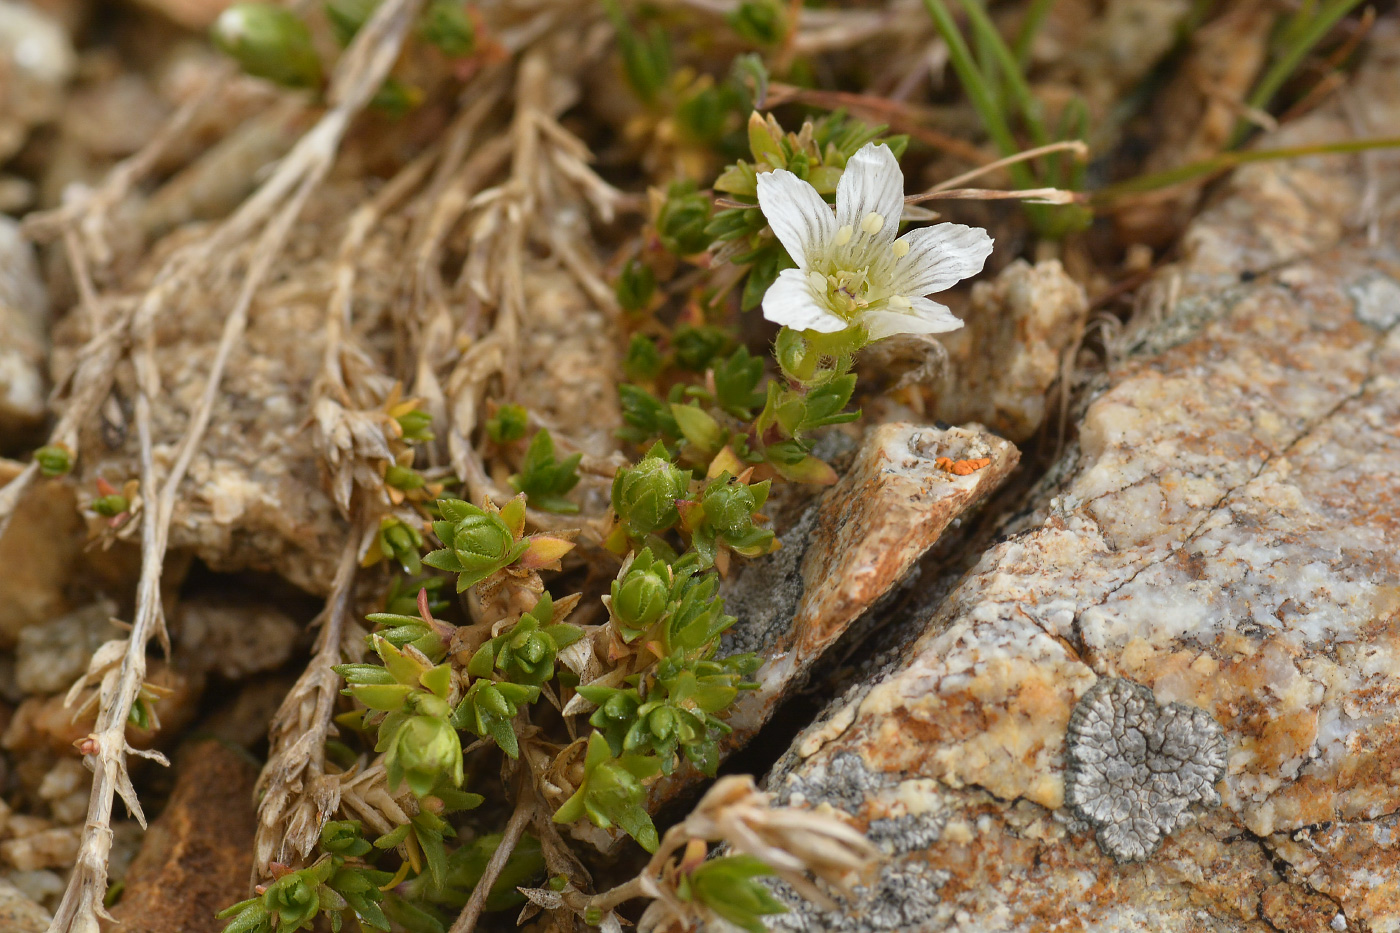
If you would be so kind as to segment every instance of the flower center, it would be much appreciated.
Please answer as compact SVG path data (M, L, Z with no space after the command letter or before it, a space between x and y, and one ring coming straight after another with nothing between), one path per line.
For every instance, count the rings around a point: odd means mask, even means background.
M818 272L811 272L809 278L816 294L825 295L826 303L830 310L848 320L872 303L868 267L858 270L836 270L824 276Z

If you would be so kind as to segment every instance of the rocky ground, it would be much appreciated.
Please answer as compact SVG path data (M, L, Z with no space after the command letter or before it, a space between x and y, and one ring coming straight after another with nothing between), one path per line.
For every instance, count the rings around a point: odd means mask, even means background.
M1081 412L1079 438L971 570L909 629L910 638L860 672L859 682L798 737L768 779L782 799L849 813L893 856L890 868L847 914L821 914L797 899L779 925L799 930L1400 930L1400 876L1393 832L1398 744L1395 519L1400 483L1400 229L1392 212L1357 230L1369 203L1394 203L1400 163L1385 157L1361 173L1329 159L1243 170L1186 233L1182 261L1160 274L1161 313L1126 337L1128 355L1096 384ZM1400 125L1400 57L1379 54L1361 75L1356 101L1373 125ZM1347 118L1338 106L1301 120L1273 141L1293 145L1324 137ZM1130 690L1100 692L1126 680L1151 690L1140 702ZM1075 720L1099 712L1106 721L1096 730Z
M1400 393L1400 160L1389 151L1245 164L1216 186L1188 185L1112 216L1113 234L1144 246L1147 265L1122 256L1120 288L1082 245L1004 262L952 302L969 326L941 343L889 341L865 360L866 417L820 442L841 478L820 496L776 495L770 509L784 547L727 578L728 650L759 651L768 662L731 717L733 768L759 768L778 802L840 815L888 855L878 878L829 911L774 883L791 912L769 919L772 929L802 931L1400 931ZM109 844L113 929L145 933L217 931L212 913L246 895L259 825L254 790L274 733L312 702L289 690L316 651L314 626L348 604L373 610L380 590L342 584L374 534L349 507L366 456L382 447L391 358L443 429L431 457L475 494L501 494L508 470L489 471L473 448L473 429L508 396L582 455L582 542L595 550L613 472L624 459L616 384L625 328L599 255L570 245L610 226L629 201L584 168L586 147L560 122L588 88L524 54L518 96L494 131L540 156L538 165L486 143L464 157L479 127L442 119L436 129L461 173L424 174L414 200L348 169L313 194L259 295L177 499L159 593L174 651L150 653L158 722L126 728L133 750L163 750L173 768L132 757L150 828L118 807ZM81 847L92 779L77 746L93 731L104 647L125 636L141 564L138 537L82 507L105 480L142 473L134 410L145 377L163 386L149 419L161 468L175 461L228 319L202 312L197 280L148 331L128 330L98 405L70 433L86 453L71 479L29 485L0 544L0 932L45 932ZM0 455L0 490L24 486L27 454L83 397L85 368L134 314L182 248L241 202L313 121L250 84L204 132L239 129L217 147L167 156L172 180L114 221L101 302L0 218ZM213 57L164 20L201 28L213 15L196 2L147 13L163 64L140 76L73 50L81 4L0 2L0 162L17 157L17 172L0 176L0 207L19 215L80 179L94 184L219 74ZM1048 87L1076 85L1098 112L1170 53L1162 36L1189 14L1188 3L1121 2L1088 17L1086 4L1061 3L1042 40ZM1239 3L1177 51L1187 63L1157 105L1170 130L1146 165L1163 170L1219 152L1239 112L1199 87L1202 72L1239 97L1262 66L1264 4ZM1370 24L1361 65L1341 90L1252 144L1283 149L1400 128L1400 21L1391 9ZM651 787L651 808L663 814L689 803L700 775L684 768ZM452 283L437 271L447 232L469 209L481 212L450 243L470 258ZM123 108L148 119L100 136L79 117ZM476 343L453 333L494 308L496 328ZM393 160L372 142L355 138L355 169ZM583 59L602 46L590 32L558 46ZM19 39L44 44L43 68L25 70ZM241 243L218 268L245 270L253 249ZM349 281L358 304L333 331ZM566 519L531 513L538 528L568 527ZM507 55L532 33L501 33ZM537 175L550 196L521 193ZM411 323L392 318L411 295ZM52 155L46 174L24 167Z

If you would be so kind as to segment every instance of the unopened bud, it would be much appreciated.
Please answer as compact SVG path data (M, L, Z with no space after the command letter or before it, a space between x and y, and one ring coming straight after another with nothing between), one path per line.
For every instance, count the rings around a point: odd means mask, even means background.
M289 87L318 88L322 80L322 68L313 46L309 30L299 17L287 8L270 3L244 2L227 7L212 26L212 38L216 46L238 62L246 73Z

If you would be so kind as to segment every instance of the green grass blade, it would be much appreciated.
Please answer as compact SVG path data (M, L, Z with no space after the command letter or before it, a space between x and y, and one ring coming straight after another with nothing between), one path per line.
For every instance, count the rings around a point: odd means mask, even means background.
M1247 105L1254 110L1266 110L1275 95L1317 43L1321 41L1339 21L1360 4L1363 0L1331 0L1318 10L1305 27L1295 32L1290 28L1289 32L1293 34L1283 53L1269 68L1247 100ZM1240 121L1236 126L1231 139L1231 147L1239 144L1248 133L1249 125L1246 121Z
M1013 45L1014 54L1020 72L1024 74L1029 67L1033 43L1040 31L1048 14L1057 0L1031 0Z
M1347 154L1379 149L1400 148L1400 136L1357 139L1334 143L1267 150L1253 150L1226 152L1212 158L1165 171L1139 176L1104 188L1092 194L1091 201L1097 205L1109 203L1125 196L1157 190L1236 167L1243 164L1330 154Z
M1014 56L979 0L960 0L974 34L979 44L985 45L999 66L1012 99L1018 108L1036 146L1046 145L1051 141L1041 118L1039 102L1034 98Z
M1018 151L1019 147L1002 110L976 64L972 54L951 13L943 0L924 0L925 5L938 31L949 47L950 61L974 108L978 113L989 136L1003 155L1011 155ZM1008 167L1017 187L1037 187L1034 176L1024 164L1019 163Z

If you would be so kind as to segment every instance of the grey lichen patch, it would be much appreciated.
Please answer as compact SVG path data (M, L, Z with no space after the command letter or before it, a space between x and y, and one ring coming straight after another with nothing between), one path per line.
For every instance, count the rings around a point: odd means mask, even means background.
M1393 279L1377 273L1366 276L1349 287L1348 291L1354 302L1354 312L1359 321L1381 330L1388 330L1400 322L1400 284Z
M877 933L942 928L952 919L953 907L940 902L939 889L950 880L950 872L933 868L920 858L886 863L878 880L870 886L855 886L854 898L838 910L824 911L802 898L781 880L770 883L775 895L788 907L790 912L766 918L771 930L795 933Z
M801 776L790 772L775 790L777 802L782 805L802 805L813 807L824 802L854 815L878 792L893 783L893 779L870 770L858 754L851 752L840 752L828 760L811 767Z
M867 829L866 836L889 856L902 856L929 848L940 839L947 820L946 814L920 813L872 820Z
M1095 828L1100 849L1121 863L1147 859L1170 833L1191 820L1193 806L1218 806L1221 798L1213 786L1225 776L1226 752L1223 730L1206 711L1179 703L1159 705L1148 688L1120 678L1102 678L1081 697L1068 723L1065 805Z

